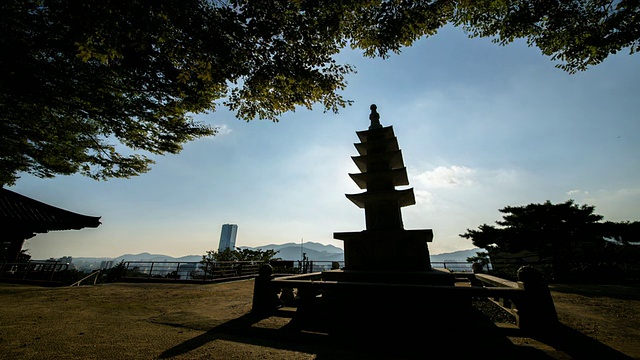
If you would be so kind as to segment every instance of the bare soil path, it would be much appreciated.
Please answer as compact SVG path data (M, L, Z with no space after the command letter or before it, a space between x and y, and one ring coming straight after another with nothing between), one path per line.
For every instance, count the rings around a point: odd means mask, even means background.
M383 328L370 332L380 336L362 338L359 333L342 334L337 337L297 327L291 318L295 308L283 308L274 316L259 319L251 314L253 280L205 285L183 284L142 284L120 283L78 287L50 288L25 285L0 284L0 359L300 359L387 359L422 358L429 354L444 354L448 357L472 356L476 359L524 358L531 359L562 359L599 358L640 359L640 287L605 285L552 285L552 294L562 327L556 332L534 336L524 334L512 324L490 322L481 312L465 313L445 327L435 326L427 321L418 328Z

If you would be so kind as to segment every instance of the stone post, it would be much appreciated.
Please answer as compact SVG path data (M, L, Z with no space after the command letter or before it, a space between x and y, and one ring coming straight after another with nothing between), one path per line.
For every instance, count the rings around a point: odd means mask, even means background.
M252 312L258 314L265 314L277 310L281 303L281 302L278 296L279 289L272 287L270 283L273 275L273 267L269 264L265 264L260 267L258 277L255 278L253 298Z
M516 304L518 316L517 317L518 327L524 330L538 332L551 330L556 327L559 323L556 310L549 289L540 272L529 266L523 266L517 271L518 281L518 286L524 290L525 296Z

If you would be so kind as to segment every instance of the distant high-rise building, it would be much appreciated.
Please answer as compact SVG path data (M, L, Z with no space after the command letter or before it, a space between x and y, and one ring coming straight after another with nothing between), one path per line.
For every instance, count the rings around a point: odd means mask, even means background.
M234 250L235 248L236 238L238 226L235 224L224 224L222 227L218 251L220 253L229 248L229 249Z

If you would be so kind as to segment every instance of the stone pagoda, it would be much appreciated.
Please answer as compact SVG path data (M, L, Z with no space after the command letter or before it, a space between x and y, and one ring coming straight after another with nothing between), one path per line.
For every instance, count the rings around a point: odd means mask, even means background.
M271 265L263 265L255 283L252 312L263 315L275 312L283 305L297 307L289 328L302 330L306 333L325 334L344 341L351 346L354 341L361 341L364 347L374 347L386 343L402 349L408 344L427 344L431 342L450 341L451 324L473 321L479 322L472 305L472 299L476 297L498 298L516 308L518 327L541 329L557 322L557 315L547 286L541 281L542 277L526 270L518 283L483 274L471 274L467 281L457 283L455 274L445 269L432 268L427 244L433 240L432 229L407 230L403 226L401 208L416 204L413 188L395 189L409 183L401 152L392 126L382 126L376 105L371 105L370 125L367 130L355 132L361 142L354 144L359 155L351 157L360 171L349 175L363 192L345 196L365 212L366 229L358 232L334 232L334 239L344 240L345 267L325 271L275 277ZM292 289L297 289L295 297Z
M396 189L396 187L409 185L406 168L403 162L402 154L392 126L382 126L375 104L370 107L371 111L370 118L371 124L367 130L355 132L361 142L354 144L359 155L351 157L361 173L348 174L364 192L346 195L354 204L365 211L366 229L358 232L335 232L334 239L344 240L345 265L343 270L323 273L323 279L329 280L447 285L452 285L455 279L447 272L431 268L428 244L433 238L432 229L406 230L403 225L401 208L416 204L413 189Z

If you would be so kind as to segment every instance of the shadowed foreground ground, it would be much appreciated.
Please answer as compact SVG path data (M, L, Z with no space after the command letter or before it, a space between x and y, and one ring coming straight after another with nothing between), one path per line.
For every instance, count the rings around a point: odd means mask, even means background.
M21 285L0 284L0 358L7 359L331 359L393 359L426 357L430 354L454 358L472 356L477 359L582 359L640 359L640 347L637 340L640 335L640 300L638 288L597 286L554 286L552 293L562 325L556 332L531 336L506 323L494 323L482 313L472 308L453 313L450 321L432 321L429 314L436 314L439 309L429 309L425 318L413 317L382 325L372 316L367 326L328 330L324 327L316 328L292 321L293 308L283 308L274 316L259 318L251 314L253 280L205 285L177 284L134 284L122 283L66 288L49 288Z

